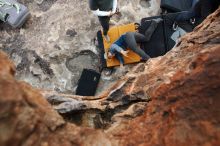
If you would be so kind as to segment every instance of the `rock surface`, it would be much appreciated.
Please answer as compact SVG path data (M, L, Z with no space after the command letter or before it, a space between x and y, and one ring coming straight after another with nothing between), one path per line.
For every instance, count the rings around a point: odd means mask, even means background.
M15 68L13 64L9 61L7 57L4 53L0 52L0 106L1 104L0 113L0 146L17 146L21 145L24 146L61 146L59 145L68 146L91 145L95 146L100 145L111 145L115 143L109 140L105 133L97 130L93 130L88 128L80 128L72 124L66 123L63 119L50 105L42 96L39 90L34 89L28 84L23 82L19 82L14 79Z
M195 28L194 32L188 34L181 38L180 43L171 51L164 56L153 59L144 64L142 63L136 66L125 76L106 91L95 97L83 97L58 93L54 91L44 90L36 90L26 83L14 79L15 67L8 59L4 53L0 52L0 138L0 145L6 146L17 145L27 146L31 145L54 146L62 145L66 146L73 145L120 145L159 146L157 145L174 146L178 145L181 146L189 145L202 146L216 146L220 145L220 85L220 7L216 12L208 17L202 24ZM140 103L137 105L133 104L123 109L119 109L110 116L112 124L103 131L95 129L80 127L65 121L53 108L46 100L46 98L56 106L56 102L61 103L70 102L74 103L78 102L81 104L73 104L72 108L78 108L90 110L89 112L84 114L82 119L86 119L82 125L87 125L92 124L89 119L98 120L101 114L96 113L110 108L114 109L121 105L125 106L128 103ZM50 5L45 4L41 11L45 11ZM144 114L138 118L139 112ZM147 103L148 99L152 100Z
M77 82L82 72L83 68L92 69L99 71L100 66L98 54L99 50L93 43L93 39L96 35L97 31L101 28L99 23L97 17L92 14L88 6L88 0L61 0L36 0L32 1L22 0L18 0L29 8L31 14L30 18L22 29L14 29L2 23L0 25L0 49L6 52L14 62L16 66L16 79L23 80L38 88L53 90L64 93L74 93L76 88ZM139 22L144 17L155 15L159 13L159 0L153 0L149 1L143 0L134 0L130 1L124 0L120 0L119 2L121 14L112 19L115 24L126 24L132 22ZM115 78L106 79L102 77L101 82L102 86L99 87L98 91L102 91L107 86L116 80Z
M151 146L157 146L161 145L170 146L184 146L188 145L199 146L215 146L220 145L220 77L220 9L218 9L215 14L210 16L200 25L193 32L186 35L182 38L178 46L164 56L156 59L152 59L151 62L144 65L140 65L134 70L135 74L131 73L127 76L136 76L133 86L132 94L140 92L146 93L151 97L151 101L147 105L144 115L131 121L116 125L108 130L108 134L113 134L116 139L120 140L120 145ZM139 71L141 67L142 71L140 73Z

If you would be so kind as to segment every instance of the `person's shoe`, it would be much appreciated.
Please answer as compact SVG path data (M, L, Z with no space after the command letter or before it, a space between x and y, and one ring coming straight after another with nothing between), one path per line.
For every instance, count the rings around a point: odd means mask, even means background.
M172 27L174 31L176 31L178 27L178 24L175 22L174 22Z
M142 62L146 62L151 58L147 53L145 58L141 58L140 62L141 61Z
M148 59L141 59L140 62L146 63L150 58Z
M109 43L110 43L110 37L108 35L104 35L104 39Z
M190 21L191 24L194 25L196 21L195 18L191 18Z

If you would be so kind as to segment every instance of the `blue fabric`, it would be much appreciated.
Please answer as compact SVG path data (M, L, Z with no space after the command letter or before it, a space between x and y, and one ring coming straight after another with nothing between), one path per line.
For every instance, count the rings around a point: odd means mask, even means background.
M122 35L121 35L119 39L112 44L109 50L109 52L114 55L115 55L116 59L119 60L120 64L124 64L124 60L122 54L120 52L120 48L124 50L127 50L127 45L125 39L125 34L124 34Z
M124 49L125 51L127 49L127 45L125 39L125 34L121 35L121 37L115 42L113 43Z
M122 50L125 50L116 44L112 44L109 51L113 54L115 54L115 52L117 52L121 53Z
M120 53L116 53L115 55L116 59L121 63L119 64L123 64L124 66L124 60L121 54Z
M116 59L119 60L120 64L124 64L124 60L121 53L120 54L121 50L125 50L119 46L118 45L113 43L110 48L109 51L112 55L115 55Z

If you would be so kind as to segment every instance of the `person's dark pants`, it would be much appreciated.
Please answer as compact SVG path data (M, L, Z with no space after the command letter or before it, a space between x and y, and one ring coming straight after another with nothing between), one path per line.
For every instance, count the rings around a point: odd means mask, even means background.
M107 35L109 29L109 25L110 17L106 16L99 16L98 18L101 25L103 29L103 34L106 35Z
M143 60L147 60L151 57L150 56L146 54L143 50L138 47L137 43L141 43L148 42L150 39L153 33L157 27L157 23L154 21L152 21L150 26L149 27L145 32L145 35L135 32L127 32L125 38L126 43L128 47L129 48L140 56L141 56Z

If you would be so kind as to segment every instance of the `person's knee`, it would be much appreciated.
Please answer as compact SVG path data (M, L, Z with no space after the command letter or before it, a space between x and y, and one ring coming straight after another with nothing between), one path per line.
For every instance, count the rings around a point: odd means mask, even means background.
M134 32L128 32L127 31L126 36L133 36L134 34Z
M132 32L127 32L125 35L126 41L128 41L128 44L134 37L134 33Z

